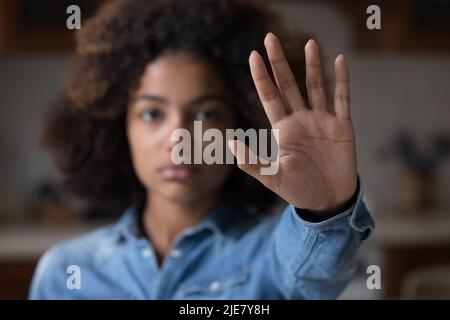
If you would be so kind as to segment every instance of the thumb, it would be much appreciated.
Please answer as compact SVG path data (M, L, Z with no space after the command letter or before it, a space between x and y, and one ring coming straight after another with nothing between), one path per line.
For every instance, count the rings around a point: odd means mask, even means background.
M236 158L238 167L245 172L255 178L268 187L269 187L270 183L270 176L275 174L278 170L278 162L276 162L276 166L273 166L274 164L265 159L260 157L256 154L250 149L242 142L238 140L229 140L228 145L233 154ZM271 167L267 167L268 163Z

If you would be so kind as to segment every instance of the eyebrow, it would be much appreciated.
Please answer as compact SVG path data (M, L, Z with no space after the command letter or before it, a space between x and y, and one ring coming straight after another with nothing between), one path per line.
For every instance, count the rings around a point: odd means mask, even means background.
M215 94L206 94L208 95L203 95L198 97L187 103L186 107L191 108L199 105L206 102L211 101L215 101L228 103L231 101L230 100L227 96L223 95ZM163 104L168 104L168 100L160 96L153 95L149 94L138 95L134 100L134 102L142 100L146 100L155 102Z

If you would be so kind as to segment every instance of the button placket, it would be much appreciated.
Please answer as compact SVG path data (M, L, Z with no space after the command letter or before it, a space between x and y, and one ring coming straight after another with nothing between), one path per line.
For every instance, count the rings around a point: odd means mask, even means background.
M215 280L216 281L212 281L209 286L209 290L214 291L212 292L217 292L221 287L221 283L219 281Z
M170 256L173 258L178 258L182 256L183 254L182 250L178 249L172 249L170 252Z
M150 258L152 255L152 253L150 249L149 248L145 248L141 250L141 257L146 258Z

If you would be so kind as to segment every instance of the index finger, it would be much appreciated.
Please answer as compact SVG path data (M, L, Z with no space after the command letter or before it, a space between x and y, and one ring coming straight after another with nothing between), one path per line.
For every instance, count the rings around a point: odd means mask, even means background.
M287 111L282 101L278 90L270 77L265 64L260 54L256 51L252 51L249 61L252 77L259 97L269 120L272 126L277 122L287 116Z

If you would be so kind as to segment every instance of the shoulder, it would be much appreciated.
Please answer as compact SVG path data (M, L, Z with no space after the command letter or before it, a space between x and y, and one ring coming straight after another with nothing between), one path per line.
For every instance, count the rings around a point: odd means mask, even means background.
M70 262L77 262L81 264L93 264L106 257L117 244L120 235L118 223L102 227L88 233L58 244L52 247L43 255L42 260L47 260L55 263Z
M47 250L40 258L35 271L32 282L29 297L31 299L61 299L70 298L68 289L66 291L66 282L69 275L81 268L95 268L100 265L117 250L118 239L120 235L118 222L115 224L103 227L86 234L56 245Z

